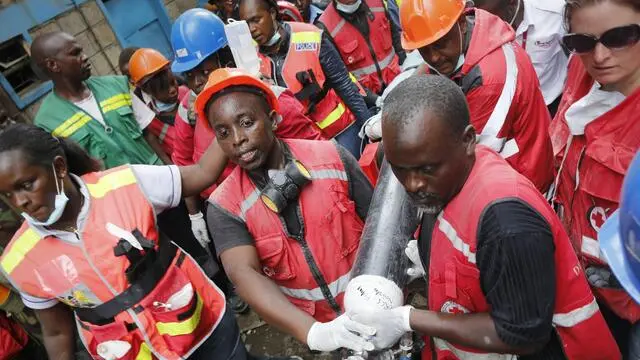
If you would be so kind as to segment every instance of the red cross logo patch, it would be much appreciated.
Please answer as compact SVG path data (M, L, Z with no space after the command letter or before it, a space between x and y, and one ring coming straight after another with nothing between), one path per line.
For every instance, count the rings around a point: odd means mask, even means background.
M603 225L607 218L607 213L609 209L605 209L597 206L594 206L589 209L587 216L591 226L597 233Z
M470 311L463 306L452 301L446 301L443 305L441 309L441 312L445 313L456 314L460 314L469 313Z

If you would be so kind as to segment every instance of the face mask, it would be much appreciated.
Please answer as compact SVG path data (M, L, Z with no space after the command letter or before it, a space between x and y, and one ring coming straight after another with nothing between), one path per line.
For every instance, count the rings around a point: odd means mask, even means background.
M263 46L270 47L276 44L281 38L280 32L279 32L277 28L274 34Z
M517 16L520 9L521 3L522 0L518 0L518 2L517 7L513 16L510 22L509 23L510 26L513 26L513 24Z
M465 55L463 49L463 38L461 29L459 23L458 25L460 40L460 54L458 58L457 63L454 69L451 73L446 75L452 75L459 71L464 64L465 62ZM441 74L436 68L432 66L427 62L425 61L428 67L439 75L444 75L446 74Z
M154 102L156 109L160 112L169 112L174 110L177 106L178 105L176 101L176 103L164 103L157 100L154 100Z
M311 176L307 169L298 161L291 161L286 166L284 170L268 171L269 178L269 182L261 192L261 198L264 204L272 211L279 213L290 203L297 199L304 185L311 181Z
M355 13L357 11L361 4L362 0L358 0L354 3L349 5L343 4L339 2L336 2L336 9L342 12L349 14Z
M30 224L42 226L49 226L57 222L61 217L64 211L69 199L64 191L62 179L60 179L61 185L58 185L58 180L57 175L53 167L54 176L56 185L57 193L54 204L54 209L49 216L48 220L41 222L33 218L24 212L21 214Z

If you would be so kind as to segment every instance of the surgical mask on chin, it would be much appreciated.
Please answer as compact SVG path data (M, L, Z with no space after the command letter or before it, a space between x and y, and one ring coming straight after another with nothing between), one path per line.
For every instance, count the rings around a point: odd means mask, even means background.
M54 209L49 216L47 220L41 222L33 218L23 211L21 215L32 225L45 226L49 226L57 222L61 217L64 212L67 202L68 204L69 199L65 193L63 185L61 179L61 186L58 185L58 180L57 175L53 167L54 176L56 184L57 194L55 198L54 205Z
M177 106L178 105L176 101L176 103L164 103L157 100L155 100L154 103L157 110L162 113L163 112L169 112L174 110Z
M363 0L358 0L354 3L349 5L343 4L337 1L336 4L336 9L340 11L348 14L352 14L356 12L360 6L362 1Z
M280 32L276 28L274 35L262 46L270 47L275 45L281 38Z
M460 54L458 58L457 63L453 71L449 74L441 74L437 69L427 62L425 60L425 62L430 69L434 71L439 75L447 76L448 75L452 75L458 72L464 64L465 62L465 55L463 49L463 39L461 29L459 24L458 23L458 27L460 39Z

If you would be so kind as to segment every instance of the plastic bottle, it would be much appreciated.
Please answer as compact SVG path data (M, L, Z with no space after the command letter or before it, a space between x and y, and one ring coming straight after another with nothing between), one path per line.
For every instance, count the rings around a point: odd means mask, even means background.
M236 67L244 70L255 76L259 76L260 72L260 59L258 56L258 52L257 45L252 38L248 25L245 21L237 21L229 18L227 25L225 25L225 32L227 40L236 64Z

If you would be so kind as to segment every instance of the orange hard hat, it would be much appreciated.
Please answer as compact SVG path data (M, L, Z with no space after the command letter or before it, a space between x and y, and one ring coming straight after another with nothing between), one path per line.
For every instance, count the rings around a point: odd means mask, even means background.
M211 73L204 88L197 97L195 104L195 108L199 119L204 122L206 127L210 128L205 111L206 105L214 95L230 87L237 86L247 86L256 88L265 94L268 102L273 110L278 111L278 101L277 97L269 85L268 85L256 77L243 70L236 68L219 68Z
M400 9L400 19L402 30L402 35L401 39L402 45L405 50L413 50L426 46L435 42L447 34L453 27L463 12L465 7L465 0L403 0Z
M131 80L135 85L139 85L147 77L160 71L169 65L170 61L159 52L156 50L149 48L141 48L134 52L129 61L129 71Z
M277 1L278 8L283 21L304 22L304 20L298 8L293 4L287 1L280 0L282 1Z

